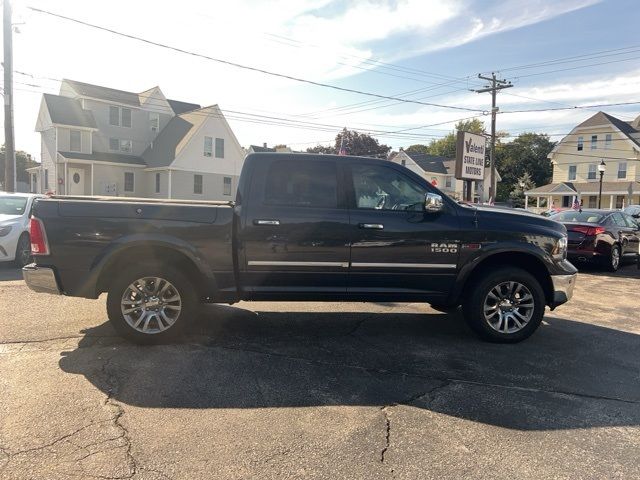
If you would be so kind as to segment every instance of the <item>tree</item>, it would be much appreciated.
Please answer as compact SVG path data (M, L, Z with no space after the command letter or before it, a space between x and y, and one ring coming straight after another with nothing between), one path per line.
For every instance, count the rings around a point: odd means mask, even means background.
M29 174L25 169L40 165L34 161L31 155L23 151L16 151L16 178L18 182L22 182L29 183ZM0 150L0 182L4 189L5 181L5 147L3 144Z
M516 207L524 207L525 203L525 197L524 192L531 189L535 187L534 183L529 172L525 172L522 176L518 178L514 187L512 191L510 192L509 197L513 206Z
M509 198L518 181L525 173L529 174L534 187L550 183L552 175L552 166L550 161L547 157L555 145L546 134L540 134L528 132L521 134L511 142L502 144L496 148L496 166L503 180L498 184L497 199L503 201Z
M457 131L466 131L478 134L486 134L484 124L480 119L475 118L470 120L462 121L458 122L455 126L455 130L444 137L430 142L427 153L432 155L443 156L450 158L455 158L456 152Z
M347 155L365 156L369 156L382 158L386 158L392 147L385 145L381 145L378 140L365 133L360 133L356 131L352 131L345 128L336 136L335 143L335 151L339 152L340 148L344 148Z
M336 147L331 146L315 145L317 146L307 148L306 151L308 153L314 153L319 154L317 153L326 154L336 154L337 152L335 148Z
M428 145L420 144L414 144L403 150L408 154L413 154L411 153L420 154L429 154L429 147Z

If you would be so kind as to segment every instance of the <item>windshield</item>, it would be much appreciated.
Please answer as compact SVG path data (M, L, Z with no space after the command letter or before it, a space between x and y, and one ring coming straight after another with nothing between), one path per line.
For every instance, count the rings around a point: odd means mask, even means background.
M22 215L25 211L27 203L27 197L8 196L0 197L0 214L11 215Z
M604 216L605 215L595 212L568 210L570 211L564 211L550 217L555 221L564 222L594 223L595 224L600 223Z

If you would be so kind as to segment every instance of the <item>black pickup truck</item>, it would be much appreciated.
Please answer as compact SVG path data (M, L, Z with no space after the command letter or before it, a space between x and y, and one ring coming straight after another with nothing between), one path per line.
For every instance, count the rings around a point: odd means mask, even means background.
M200 302L233 303L241 300L423 302L443 311L461 306L467 323L484 339L497 342L517 342L530 336L540 324L547 304L551 309L571 299L577 271L566 259L567 237L565 226L540 216L497 208L474 207L456 203L418 175L393 162L357 157L292 154L251 154L245 160L235 202L220 202L81 197L54 197L36 202L31 223L31 242L35 263L23 268L25 282L35 291L94 298L107 291L107 316L121 335L137 343L157 343L175 339L195 313Z

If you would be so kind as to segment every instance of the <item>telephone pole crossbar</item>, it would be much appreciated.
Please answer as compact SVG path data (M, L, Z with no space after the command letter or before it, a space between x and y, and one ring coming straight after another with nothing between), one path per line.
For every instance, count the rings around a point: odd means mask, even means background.
M478 74L478 78L488 81L491 84L482 89L472 90L478 93L484 93L491 92L492 96L491 121L491 134L490 157L491 170L490 181L490 197L494 203L496 199L496 177L495 154L496 126L496 115L498 111L498 107L496 105L496 96L498 91L504 89L513 87L513 84L509 81L497 78L495 72L492 72L491 77L488 77Z

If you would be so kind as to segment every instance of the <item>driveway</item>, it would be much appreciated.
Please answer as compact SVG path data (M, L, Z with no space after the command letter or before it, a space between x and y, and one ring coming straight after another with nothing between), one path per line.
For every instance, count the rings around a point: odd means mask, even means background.
M640 271L630 265L613 276L596 272L580 273L574 301L547 314L539 332L518 346L481 343L470 333L458 314L443 315L422 304L288 303L252 303L207 307L182 344L151 347L131 346L115 336L105 317L104 302L33 294L19 281L0 282L0 477L10 479L133 478L137 479L252 478L400 478L529 478L533 479L580 478L640 478L640 320L636 295Z

